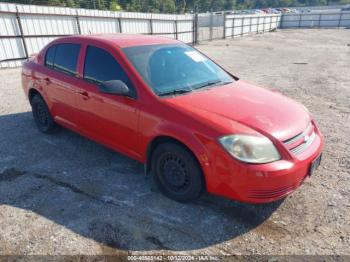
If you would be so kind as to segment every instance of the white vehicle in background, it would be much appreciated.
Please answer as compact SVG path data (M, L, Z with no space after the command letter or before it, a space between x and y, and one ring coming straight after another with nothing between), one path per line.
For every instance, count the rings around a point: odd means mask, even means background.
M278 10L273 8L273 9L270 10L271 13L275 14L279 14L282 12Z
M254 12L256 14L264 14L264 11L263 11L259 9L255 9Z

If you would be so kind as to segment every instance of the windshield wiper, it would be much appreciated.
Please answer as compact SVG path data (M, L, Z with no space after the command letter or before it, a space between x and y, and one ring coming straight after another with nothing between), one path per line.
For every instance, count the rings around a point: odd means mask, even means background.
M228 81L216 80L211 80L213 81L208 81L203 83L203 84L200 85L193 89L201 89L201 88L213 86L218 84L225 85L231 83L232 83L232 81Z
M160 96L174 95L187 93L193 91L190 89L173 89L175 90L168 91L161 93L157 94Z

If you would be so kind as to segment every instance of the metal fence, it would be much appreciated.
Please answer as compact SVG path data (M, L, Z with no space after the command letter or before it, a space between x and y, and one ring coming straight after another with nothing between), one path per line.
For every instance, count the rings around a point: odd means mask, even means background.
M207 13L201 14L174 15L143 13L117 12L68 8L0 3L0 68L20 66L22 60L39 51L48 43L57 37L78 34L105 33L131 33L157 35L169 37L180 40L186 43L197 44L203 41L218 39L241 37L248 34L272 31L278 28L325 27L341 27L350 26L350 12L284 14L262 14L240 15Z
M226 16L225 21L225 27L224 31L225 35L225 38L232 37L232 38L237 37L243 36L252 33L260 33L267 32L275 30L279 27L281 16L280 14L264 14L262 15L240 15L242 16L230 15Z
M303 13L289 14L285 14L282 16L280 28L303 28L326 27L350 27L350 11L336 12L325 12L319 11L321 12Z
M130 33L160 35L180 40L187 43L194 43L193 15L176 15L141 13L117 12L81 9L27 5L20 5L0 3L0 68L20 66L22 60L43 48L49 42L58 37L77 34L106 33Z
M196 32L197 34L196 38L197 42L214 40L215 39L230 38L243 36L252 33L261 33L276 30L279 26L281 15L277 14L258 14L242 15L238 15L216 14L212 13L210 14L199 14L197 20L198 18L198 27Z
M104 33L131 33L157 35L169 37L180 40L186 43L196 44L202 41L244 35L250 32L264 32L277 28L280 17L279 15L229 15L208 13L202 14L173 15L144 13L117 12L82 9L29 5L20 5L5 3L0 3L0 68L20 66L22 60L39 51L48 43L58 37L79 34Z
M202 14L198 14L196 18L198 20L198 24L196 32L196 42L206 41L211 40L223 38L224 16L223 14L208 13L204 13Z

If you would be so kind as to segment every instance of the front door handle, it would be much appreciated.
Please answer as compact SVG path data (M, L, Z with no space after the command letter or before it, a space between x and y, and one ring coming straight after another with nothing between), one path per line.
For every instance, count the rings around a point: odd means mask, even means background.
M89 96L88 92L84 91L77 91L77 93L81 95L81 97L82 95L84 100L85 98L85 100L89 98Z

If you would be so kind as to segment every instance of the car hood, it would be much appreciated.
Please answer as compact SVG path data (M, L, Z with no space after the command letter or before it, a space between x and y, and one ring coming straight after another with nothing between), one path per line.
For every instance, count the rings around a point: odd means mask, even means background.
M166 99L167 102L188 112L189 111L194 114L200 114L203 119L217 116L218 118L215 122L220 123L219 119L232 120L245 125L263 134L268 134L279 140L283 141L303 132L306 128L310 121L310 116L304 107L299 103L279 93L268 90L239 80L228 85L213 87L206 90L200 90L184 95L177 96Z

